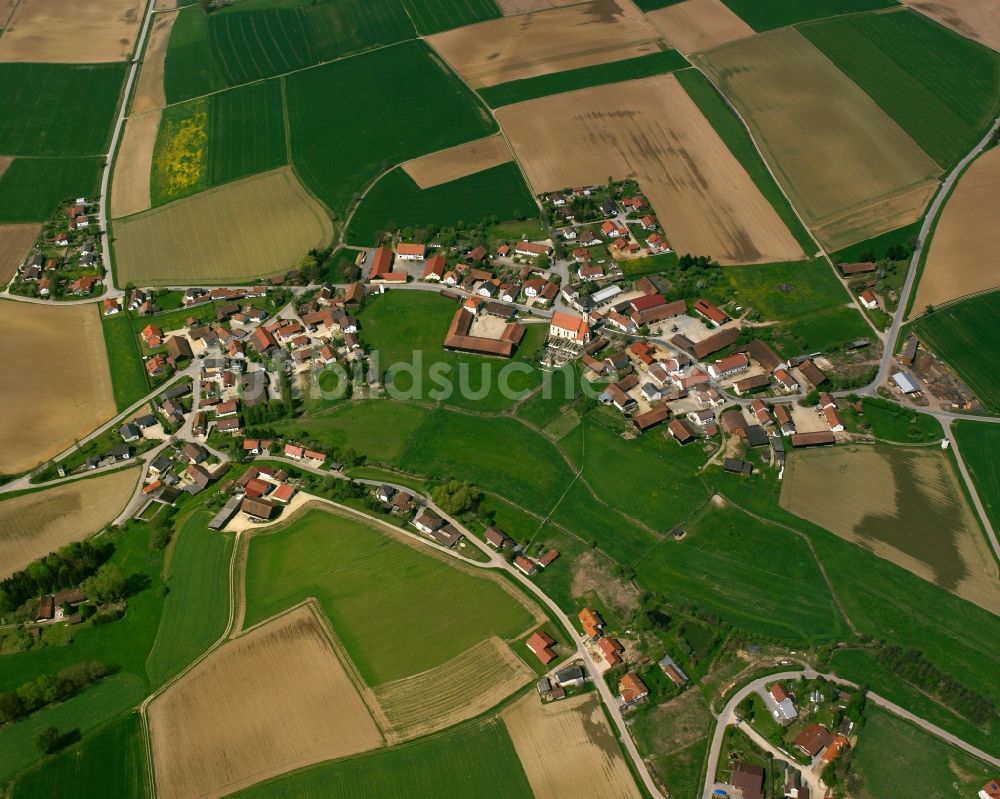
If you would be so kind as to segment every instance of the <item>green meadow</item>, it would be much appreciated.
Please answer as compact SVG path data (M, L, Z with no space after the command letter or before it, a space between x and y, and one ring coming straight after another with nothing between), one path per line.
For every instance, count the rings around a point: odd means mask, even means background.
M42 222L52 217L61 201L74 199L81 196L94 197L98 192L101 160L85 157L81 158L16 158L0 177L0 223Z
M362 521L314 509L279 531L250 539L246 571L246 627L256 624L309 597L316 597L365 681L373 687L438 666L492 635L513 639L531 625L532 614L495 582L481 578L399 541Z

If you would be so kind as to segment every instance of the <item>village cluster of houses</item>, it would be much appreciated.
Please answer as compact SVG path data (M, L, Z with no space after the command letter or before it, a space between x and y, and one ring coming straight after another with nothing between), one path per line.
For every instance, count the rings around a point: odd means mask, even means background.
M96 212L86 198L78 198L76 202L62 210L54 220L46 225L28 256L19 268L12 281L11 289L19 293L31 293L43 298L55 299L60 297L77 298L89 296L103 281L103 266L99 241L95 231L91 229Z

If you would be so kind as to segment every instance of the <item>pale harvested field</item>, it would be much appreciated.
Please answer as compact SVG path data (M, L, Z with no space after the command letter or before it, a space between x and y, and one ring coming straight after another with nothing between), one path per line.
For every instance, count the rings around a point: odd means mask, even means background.
M935 231L913 305L913 313L920 313L928 305L938 305L969 294L1000 287L1000 227L996 224L1000 213L1000 148L993 148L981 155L962 177L946 205Z
M832 532L993 613L1000 613L1000 578L997 563L967 503L947 455L938 448L911 448L863 445L847 445L792 454L783 478L780 503L787 510Z
M141 474L140 469L126 469L90 479L70 483L4 500L0 504L0 580L5 578L39 558L69 543L82 540L113 520L130 499Z
M424 189L464 177L513 160L512 155L502 136L496 135L463 144L452 148L405 162L402 167L418 186Z
M114 219L147 210L151 207L150 179L154 147L162 111L156 110L145 114L127 119L119 150L116 158L111 195L111 212Z
M680 3L647 13L647 17L657 30L680 52L687 54L704 50L755 35L754 30L719 0L686 0Z
M633 799L641 796L611 731L595 692L543 705L536 693L532 692L501 713L536 799L563 799L567 797L598 796L604 799Z
M617 179L636 178L650 201L676 251L711 255L724 264L774 262L800 259L803 252L771 206L674 77L662 75L615 85L601 86L533 100L500 109L496 114L521 162L535 194L575 185L604 183L610 175Z
M230 183L114 223L114 230L119 282L147 285L173 285L195 282L231 283L273 275L291 269L308 250L329 243L333 234L330 219L319 204L306 192L289 168L283 168Z
M223 645L149 704L148 712L157 791L159 799L191 799L222 796L286 771L380 747L383 739L345 670L331 648L309 606L302 606Z
M163 80L166 54L173 25L177 17L177 13L158 13L154 18L144 53L142 63L136 83L131 108L131 114L142 114L149 111L162 109L166 104Z
M961 34L996 50L1000 50L1000 5L990 0L900 0L905 4L921 12Z
M501 12L506 16L528 13L545 10L551 8L575 4L580 2L580 0L496 0L498 6Z
M15 274L17 268L23 261L41 231L42 225L35 223L0 225L0 282L4 287ZM0 164L0 175L2 172L2 164Z
M15 159L11 156L0 156L0 176L4 175L3 174L13 161Z
M770 165L804 219L830 250L903 226L917 219L936 187L940 169L875 102L794 29L785 29L730 44L696 57L745 117Z
M0 417L0 473L14 474L30 469L59 453L116 415L100 316L96 305L50 306L7 301L0 310L0 360L5 370L4 380L0 384L0 406L6 410Z
M436 668L374 689L374 696L393 729L390 741L420 736L448 727L485 712L533 680L533 672L514 654L509 646L499 638L492 637Z
M515 80L597 64L612 62L659 51L660 35L629 0L595 0L591 3L549 10L527 15L501 18L431 36L427 40L474 89Z
M84 3L73 4L60 0L20 0L0 40L0 62L98 63L120 61L129 57L138 32L143 4L140 0L88 0Z

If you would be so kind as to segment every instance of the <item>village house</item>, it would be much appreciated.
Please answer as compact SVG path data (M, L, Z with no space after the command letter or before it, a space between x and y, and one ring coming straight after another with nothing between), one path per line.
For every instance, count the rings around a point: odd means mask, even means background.
M833 735L827 728L820 724L813 723L800 732L793 742L800 750L811 757L815 757L823 750L833 743Z
M878 301L876 296L870 289L866 289L858 296L861 303L866 309L873 310L878 308Z
M758 374L734 382L732 388L737 395L741 395L768 387L770 384L770 379L768 375L764 374Z
M425 508L412 522L415 527L424 534L430 534L444 526L445 522L433 512Z
M703 298L699 298L695 302L693 306L695 312L707 320L718 326L724 324L730 320L730 316Z
M557 655L552 648L555 644L554 639L549 636L546 632L540 630L534 633L525 644L536 656L545 665L556 659Z
M774 371L773 376L782 390L789 393L798 391L800 387L798 383L787 370L783 368L779 368Z
M741 762L737 762L733 767L731 777L731 783L740 799L764 799L764 785L765 773L762 767Z
M620 643L616 639L608 637L603 637L596 643L609 667L614 667L622 662L621 655L624 649Z
M401 243L397 245L395 252L398 259L415 261L424 259L426 251L425 245L418 243Z
M513 560L513 565L526 576L533 576L537 571L537 566L532 560L522 555L516 555Z
M746 438L747 423L742 413L737 409L728 409L721 414L720 421L724 430L731 435L737 435L743 438Z
M619 696L624 706L628 707L641 702L649 696L649 689L641 679L635 672L627 672L621 679L619 683Z
M745 370L749 368L750 364L749 360L745 354L741 353L735 354L716 361L708 366L708 372L711 377L715 379L720 379Z
M876 263L869 261L865 262L851 263L842 263L838 264L840 271L845 277L872 272L876 271Z
M240 509L245 515L261 520L270 520L274 514L276 509L274 505L267 500L257 498L247 497L242 500Z
M491 525L487 527L484 533L484 538L488 544L498 551L510 546L515 542L500 528Z
M772 712L776 720L785 723L793 721L799 715L792 700L782 683L776 682L769 687L768 691L769 695L773 702L774 708Z
M592 639L597 639L602 634L602 630L604 626L604 621L598 612L588 607L584 607L578 615L582 627L587 638Z
M401 283L407 282L408 274L404 271L397 272L392 269L394 253L387 247L377 247L373 253L372 262L369 273L369 282Z
M423 280L435 282L440 281L444 275L446 264L444 256L439 253L426 260L422 276Z
M669 655L665 655L658 663L661 669L664 673L676 686L681 686L690 680L687 676Z
M552 250L551 246L530 242L520 241L516 243L514 250L515 254L531 258L543 256L547 257L551 256Z

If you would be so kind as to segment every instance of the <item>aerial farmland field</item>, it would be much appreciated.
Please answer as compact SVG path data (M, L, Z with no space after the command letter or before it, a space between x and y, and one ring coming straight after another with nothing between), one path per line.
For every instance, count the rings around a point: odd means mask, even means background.
M162 109L166 102L164 82L164 74L167 50L173 27L179 12L161 12L155 16L142 57L142 62L131 101L130 112L134 115Z
M986 409L992 412L1000 412L1000 355L991 342L994 333L1000 324L1000 293L992 292L953 303L917 319L912 329L925 344L952 367L975 394Z
M642 795L636 786L596 695L592 693L544 705L533 695L527 695L505 711L502 716L536 799L556 799L569 796L595 795L612 799L637 799Z
M429 37L428 41L464 80L474 88L493 86L511 81L635 57L664 49L660 35L630 3L617 0L596 0L592 3L553 9L523 16L507 17Z
M501 10L496 0L401 0L420 34L426 35L473 24L496 18L501 15Z
M40 224L27 223L24 224L0 225L0 282L7 284L26 256L41 230Z
M124 78L124 64L78 65L26 63L0 63L0 153L7 155L42 156L78 156L104 154L111 131L111 125ZM80 91L80 86L86 86L88 91Z
M308 605L273 620L223 645L158 696L147 709L158 796L168 799L223 796L267 778L326 759L341 757L379 747L384 740Z
M995 6L975 0L901 0L907 5L968 38L995 49L1000 49L1000 17Z
M803 252L779 217L673 75L665 75L615 85L591 88L501 108L496 114L519 159L536 194L574 185L604 183L609 176L636 178L677 251L710 254L724 264L799 260ZM629 126L619 124L623 114L630 118Z
M131 497L139 478L138 470L125 469L109 474L70 483L0 501L0 579L5 577L66 544L84 539L113 520Z
M964 460L975 484L977 493L994 528L1000 528L1000 429L997 425L962 420L954 423L953 431Z
M513 156L503 137L499 135L495 135L463 144L405 162L401 167L420 189L426 189L443 183L447 183L511 161Z
M99 185L100 161L94 158L15 158L0 177L0 223L42 222L50 218L61 200L96 194Z
M790 532L757 520L734 508L708 506L683 525L688 535L681 541L666 540L635 566L641 584L655 590L669 590L691 602L711 608L714 613L736 627L763 635L795 641L830 641L843 634L843 622L808 544ZM782 584L782 592L772 591L777 580ZM754 555L763 551L769 552L766 559Z
M365 682L374 688L437 667L492 635L511 640L532 625L538 611L499 581L475 575L458 565L414 548L414 544L360 521L323 510L311 510L280 531L254 536L249 543L246 571L246 626L250 626L309 597L316 597Z
M151 208L151 175L154 151L161 120L161 111L155 110L139 116L133 116L127 120L117 154L111 190L111 217L116 218L126 216Z
M50 307L7 301L0 316L0 360L7 368L9 377L0 389L0 402L12 411L0 418L0 473L13 474L32 468L57 454L113 417L115 408L100 319L91 306Z
M895 4L894 0L723 0L727 6L742 18L753 28L758 31L765 31L799 23L814 19L893 7Z
M872 98L943 168L948 169L978 142L1000 109L1000 55L942 27L913 11L858 15L802 26L799 30Z
M290 270L308 250L329 243L333 228L325 212L306 192L289 169L284 168L223 185L170 204L116 221L114 227L118 279L121 283L134 282L146 285L178 285L189 281L227 283L252 280Z
M407 746L395 747L302 770L256 786L235 795L233 799L284 799L291 796L309 799L369 799L376 796L382 799L435 799L442 795L442 784L446 783L448 799L509 799L532 796L532 792L505 727L498 719L465 725Z
M979 525L966 501L947 455L936 448L911 448L862 445L795 453L786 466L781 495L782 506L799 516L813 522L994 613L1000 610L1000 574Z
M412 41L301 72L285 78L292 161L303 181L335 214L343 214L353 197L391 165L486 136L496 131L495 123L473 94L454 76L447 72L424 42ZM378 96L380 101L363 114L347 113L343 101L345 93ZM426 104L433 97L433 110Z
M1000 247L1000 229L994 224L1000 204L996 189L1000 181L1000 148L993 148L983 153L962 176L947 203L930 240L930 245L911 308L911 314L920 314L929 306L938 306L964 296L1000 288L1000 265L993 256Z
M874 101L852 82L795 29L787 29L726 45L695 57L745 117L767 159L794 204L823 243L833 250L911 222L919 216L936 188L940 168Z
M537 98L594 86L642 78L685 69L690 66L686 59L675 50L665 49L627 59L515 80L496 85L478 89L478 93L492 108L496 108Z
M143 5L139 0L96 0L73 8L56 0L32 0L15 4L0 43L0 62L71 63L91 64L126 60L131 53L142 17Z
M648 13L647 17L666 39L683 53L688 54L754 35L755 31L720 0L685 0L681 2L670 4L661 9Z
M511 220L537 215L537 206L517 167L511 163L504 163L471 175L421 190L403 168L398 168L382 178L365 197L352 218L347 232L347 242L368 247L375 242L379 233L389 229L428 225L443 227L462 222L475 223L485 220Z
M126 799L148 795L149 789L146 778L148 773L139 714L133 712L110 723L78 745L18 777L10 794L11 799Z

